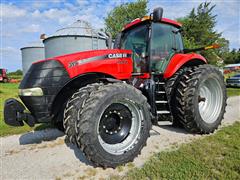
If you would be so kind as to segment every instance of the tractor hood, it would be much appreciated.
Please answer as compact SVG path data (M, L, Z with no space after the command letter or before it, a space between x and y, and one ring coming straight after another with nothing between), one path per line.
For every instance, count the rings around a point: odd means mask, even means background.
M106 49L104 50L95 50L79 52L77 53L60 56L49 59L47 60L56 60L60 62L64 67L68 73L70 77L71 78L87 73L101 73L110 75L118 79L123 79L130 77L133 70L133 65L131 57L132 52L131 50L113 49Z

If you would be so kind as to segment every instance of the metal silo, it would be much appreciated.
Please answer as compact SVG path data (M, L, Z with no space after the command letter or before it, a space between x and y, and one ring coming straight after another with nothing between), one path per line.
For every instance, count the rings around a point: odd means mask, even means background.
M43 41L45 48L45 57L48 58L65 54L68 54L81 51L96 49L107 49L106 42L107 37L103 32L99 32L93 29L90 25L90 24L84 21L80 20L77 21L71 25L61 29L57 30L52 36L48 37Z
M25 74L30 67L32 63L37 61L40 60L45 59L44 46L42 42L43 41L36 41L38 42L34 42L30 43L24 47L19 50L21 50L22 58L22 64L23 74Z

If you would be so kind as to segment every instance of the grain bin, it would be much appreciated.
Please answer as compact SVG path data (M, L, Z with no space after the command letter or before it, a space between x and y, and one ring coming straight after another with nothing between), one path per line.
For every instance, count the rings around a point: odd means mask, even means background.
M44 46L42 42L43 41L35 41L37 42L32 42L28 44L24 47L19 50L21 50L22 58L22 64L23 74L25 74L30 67L32 63L37 61L40 60L45 59Z
M81 51L97 49L107 49L106 42L107 37L103 32L99 32L93 29L90 24L85 21L79 20L77 21L71 25L61 29L57 30L54 34L49 37L48 37L43 41L45 48L45 57L48 58L66 54L68 54Z

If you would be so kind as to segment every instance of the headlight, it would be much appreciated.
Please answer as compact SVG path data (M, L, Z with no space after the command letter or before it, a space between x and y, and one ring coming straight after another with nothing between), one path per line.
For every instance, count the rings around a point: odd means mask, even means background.
M37 87L35 88L21 89L19 89L19 95L22 96L43 96L43 92L41 88Z

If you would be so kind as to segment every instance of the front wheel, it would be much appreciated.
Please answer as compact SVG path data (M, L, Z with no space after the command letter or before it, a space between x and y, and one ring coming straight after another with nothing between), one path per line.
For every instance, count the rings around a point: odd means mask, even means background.
M129 85L122 83L115 83L101 86L95 91L91 93L84 106L81 112L81 117L78 119L76 128L77 132L77 142L79 146L83 151L88 159L92 161L96 166L111 167L115 168L117 166L133 160L138 155L145 144L148 137L151 126L150 110L146 99L140 91Z
M63 121L62 125L64 128L64 129L66 136L66 140L74 144L76 144L76 134L75 125L78 118L80 118L82 108L84 107L85 102L89 96L92 92L93 91L95 90L100 86L104 84L100 83L94 83L92 84L88 84L88 85L81 88L71 96L63 107L65 107L64 111L63 112Z
M206 64L202 65L188 69L185 74L181 77L177 92L177 106L178 112L181 122L187 130L192 132L204 134L207 133L212 133L220 125L224 115L226 106L226 89L222 73L215 67Z

